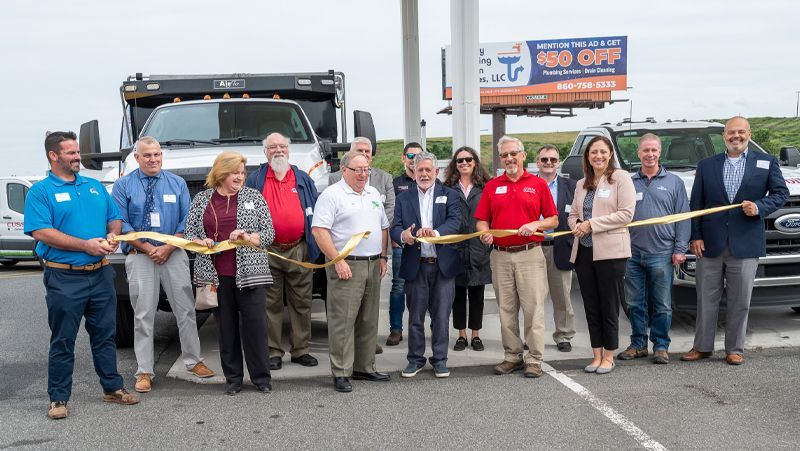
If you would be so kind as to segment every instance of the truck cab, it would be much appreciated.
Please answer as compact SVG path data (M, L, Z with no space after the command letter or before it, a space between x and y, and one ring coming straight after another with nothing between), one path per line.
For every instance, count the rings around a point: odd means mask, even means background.
M0 264L7 267L13 266L22 261L36 261L34 239L24 234L24 219L25 199L28 191L33 184L43 179L42 175L29 177L0 177Z

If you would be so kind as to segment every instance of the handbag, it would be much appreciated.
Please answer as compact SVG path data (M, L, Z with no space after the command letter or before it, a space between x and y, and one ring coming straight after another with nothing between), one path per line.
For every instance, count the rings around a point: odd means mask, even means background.
M212 284L197 287L195 295L195 310L206 310L216 308L218 307L217 286ZM216 241L218 237L218 220L212 203L210 205L215 218L215 227L214 240ZM213 254L212 256L212 262L213 260Z

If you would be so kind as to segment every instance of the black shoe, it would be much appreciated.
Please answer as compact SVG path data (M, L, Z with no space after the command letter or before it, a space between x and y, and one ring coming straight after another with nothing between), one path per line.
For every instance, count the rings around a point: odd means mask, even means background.
M241 384L237 383L229 383L225 391L225 395L231 396L235 396L237 394L241 392Z
M269 362L270 370L280 370L282 367L282 359L283 358L275 356L277 357L271 357L269 358Z
M352 391L352 386L350 382L347 377L334 377L334 387L336 391L341 392L347 393Z
M563 352L571 352L572 348L571 343L569 342L559 342L558 344L557 342L557 347L558 351Z
M353 371L352 376L353 380L364 380L376 382L390 381L390 375L386 373L377 372L369 373Z
M266 394L271 393L272 389L271 384L267 383L266 384L256 385L256 389L260 392Z
M473 337L471 341L471 346L474 351L482 351L485 349L481 339L479 338L481 337Z
M309 354L305 354L298 357L292 357L291 360L292 363L296 363L306 367L312 367L318 365L318 360Z
M465 350L468 343L466 337L462 337L460 336L456 341L454 347L454 351L461 351Z

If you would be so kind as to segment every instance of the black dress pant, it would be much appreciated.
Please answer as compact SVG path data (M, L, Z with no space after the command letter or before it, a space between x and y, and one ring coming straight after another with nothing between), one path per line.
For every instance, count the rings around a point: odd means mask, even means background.
M213 310L217 325L221 364L227 383L241 385L244 375L242 349L251 381L255 385L262 385L271 382L267 333L266 302L266 285L240 289L236 287L234 276L219 276L218 299L219 306Z
M469 303L468 314L469 321L468 326L470 330L480 330L482 327L482 320L484 309L484 295L485 285L466 287L455 285L455 297L453 305L453 325L455 329L462 330L467 328L467 302Z
M593 261L593 251L591 247L579 245L575 263L575 268L583 300L590 338L592 348L604 348L608 351L618 349L618 325L619 309L624 301L624 280L627 258Z

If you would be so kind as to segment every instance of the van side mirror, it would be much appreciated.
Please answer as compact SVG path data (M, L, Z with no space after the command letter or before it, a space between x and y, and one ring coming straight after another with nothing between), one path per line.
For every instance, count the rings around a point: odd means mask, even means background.
M372 143L373 155L377 152L377 144L375 130L371 114L368 112L356 110L353 112L354 118L354 136L361 136L369 139Z
M781 164L793 167L798 167L800 164L800 151L795 147L789 146L781 147L779 157Z
M81 125L79 135L79 145L81 156L81 162L85 168L93 170L98 170L102 169L103 164L101 160L92 158L101 153L99 131L99 124L97 120L92 120Z

